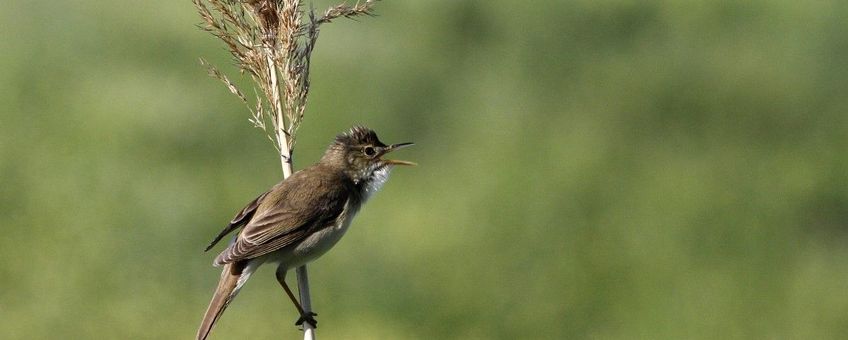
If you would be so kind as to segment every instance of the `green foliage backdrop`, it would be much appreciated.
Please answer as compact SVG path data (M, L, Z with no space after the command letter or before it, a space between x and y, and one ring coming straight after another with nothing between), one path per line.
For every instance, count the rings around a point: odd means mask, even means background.
M296 169L315 161L335 134L358 122L371 126L386 142L416 141L402 157L420 162L417 168L396 170L391 181L365 208L342 243L311 267L314 307L320 314L322 339L543 338L650 339L848 339L848 1L824 1L392 1L378 4L379 17L324 25L313 60L313 90L295 154ZM7 1L0 5L0 104L0 217L0 333L4 339L184 339L192 337L219 275L202 249L240 207L281 177L278 158L263 135L250 127L244 107L196 62L201 55L233 75L224 47L192 25L200 22L189 1L118 2L81 0L52 2ZM252 279L212 333L218 339L297 339L294 311L267 268Z

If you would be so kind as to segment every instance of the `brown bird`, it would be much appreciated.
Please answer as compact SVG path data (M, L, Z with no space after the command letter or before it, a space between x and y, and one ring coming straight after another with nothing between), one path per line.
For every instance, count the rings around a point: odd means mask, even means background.
M260 265L267 263L277 263L276 277L300 314L299 325L306 321L315 326L314 313L304 311L285 281L287 271L305 264L323 255L343 236L362 204L385 183L394 165L416 165L411 162L381 158L387 153L413 144L409 143L385 145L377 137L375 132L365 127L357 126L337 136L318 163L293 174L253 200L235 216L229 224L207 247L207 251L228 234L241 228L234 240L214 260L214 266L223 266L220 280L197 333L197 339L206 339L213 326L244 284Z

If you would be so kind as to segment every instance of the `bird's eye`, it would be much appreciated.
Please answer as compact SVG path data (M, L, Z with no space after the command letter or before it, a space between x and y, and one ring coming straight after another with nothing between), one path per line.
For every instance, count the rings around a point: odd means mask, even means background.
M364 154L368 156L374 156L376 153L375 149L373 147L369 146L368 146L363 149Z

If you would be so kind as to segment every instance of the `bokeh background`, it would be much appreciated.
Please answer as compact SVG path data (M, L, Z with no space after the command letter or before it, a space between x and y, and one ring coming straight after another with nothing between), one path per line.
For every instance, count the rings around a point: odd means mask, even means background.
M320 339L548 338L599 339L848 339L848 1L463 1L382 1L375 17L324 25L314 56L310 106L296 146L296 169L316 161L335 134L359 122L374 128L385 142L416 141L402 156L420 163L418 168L396 170L386 188L369 203L342 242L310 267L314 305L320 316ZM202 248L242 206L281 178L278 159L265 137L249 125L245 108L197 63L200 56L236 75L223 45L194 26L200 21L188 0L128 2L79 0L50 2L6 1L0 4L0 193L0 334L6 339L191 339L220 274ZM266 267L253 277L211 334L217 339L297 339L296 313Z

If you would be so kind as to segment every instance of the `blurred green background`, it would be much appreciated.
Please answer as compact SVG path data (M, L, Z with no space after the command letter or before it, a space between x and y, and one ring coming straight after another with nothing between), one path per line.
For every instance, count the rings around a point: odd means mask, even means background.
M313 86L308 111L296 148L296 169L316 161L335 134L359 122L374 128L385 142L415 141L401 158L419 161L420 167L398 169L381 193L371 200L342 242L310 267L314 307L320 314L319 339L541 338L644 339L846 339L848 330L848 1L811 1L390 1L378 3L379 17L324 25L313 60ZM0 4L0 216L0 333L3 339L191 339L220 274L202 248L244 204L282 178L277 157L267 140L248 123L246 109L197 63L201 55L236 77L223 45L194 26L200 21L189 1L126 2L80 0L52 2L7 1ZM212 332L214 339L298 339L294 310L266 267L255 275Z

